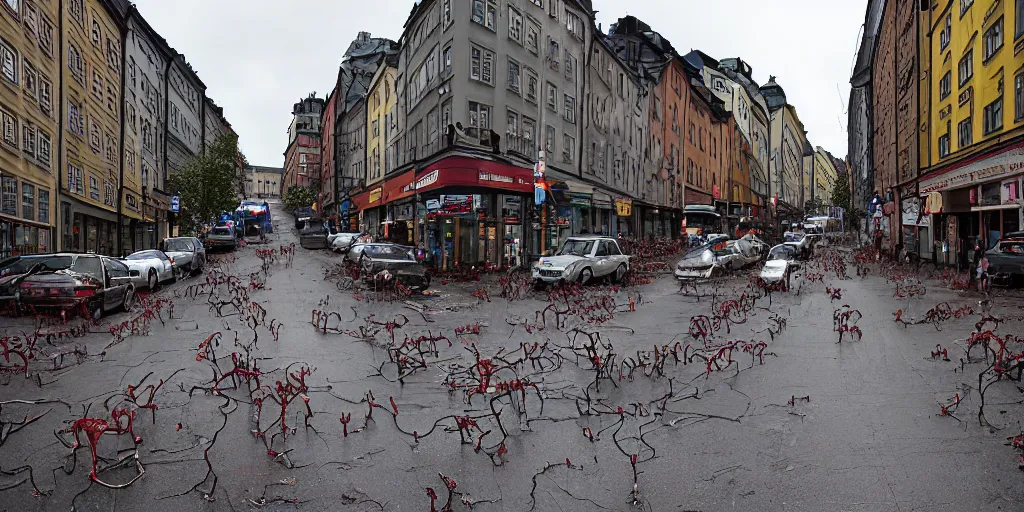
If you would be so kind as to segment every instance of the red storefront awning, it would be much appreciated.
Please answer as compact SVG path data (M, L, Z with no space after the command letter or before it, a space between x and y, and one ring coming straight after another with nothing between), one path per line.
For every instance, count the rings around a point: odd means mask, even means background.
M416 191L414 185L416 170L411 170L386 181L383 188L383 200L384 204L414 196Z
M350 207L350 211L361 211L368 208L380 206L381 202L383 187L379 185L375 185L370 189L351 198L352 205Z
M533 177L533 170L486 160L463 157L450 157L437 162L418 174L412 192L423 192L446 187L474 187L491 188L520 193L533 193L534 188Z

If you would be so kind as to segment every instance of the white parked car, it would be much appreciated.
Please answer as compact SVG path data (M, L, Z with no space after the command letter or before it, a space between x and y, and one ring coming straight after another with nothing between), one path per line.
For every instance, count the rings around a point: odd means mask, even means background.
M622 253L616 238L588 236L568 238L555 256L542 257L533 265L531 274L535 285L554 284L565 282L577 282L585 284L595 279L608 277L614 282L620 282L629 270L629 256Z
M347 252L350 247L364 234L360 233L334 233L328 235L327 239L329 248L336 253L340 253Z
M795 232L786 232L784 235L784 244L789 245L797 249L801 258L807 258L811 256L813 249L812 242L812 238L808 237L805 233Z
M771 246L753 234L746 234L738 240L745 241L751 244L761 259L767 256Z
M143 250L134 253L120 260L131 270L139 271L138 275L132 278L133 284L137 287L143 287L154 291L159 284L167 282L174 282L177 277L176 267L173 260L165 253L159 250Z
M760 254L750 242L745 240L731 241L725 241L720 237L705 245L693 249L686 253L678 263L675 271L675 277L680 280L701 279L707 279L720 276L729 271L741 269L753 264L760 260Z
M206 263L206 252L201 241L197 238L191 237L175 237L166 239L161 243L161 248L171 260L178 271L179 275L190 273L196 274L202 271Z
M798 249L791 245L787 244L781 244L772 248L769 253L767 261L761 271L760 276L761 280L769 284L785 282L788 288L791 276L794 272L800 268L800 263L797 261L799 256Z

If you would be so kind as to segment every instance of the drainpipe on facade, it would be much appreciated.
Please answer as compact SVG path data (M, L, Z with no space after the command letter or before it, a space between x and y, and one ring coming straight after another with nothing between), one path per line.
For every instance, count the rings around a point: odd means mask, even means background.
M124 253L124 244L123 235L124 225L123 208L125 193L124 189L125 145L125 116L124 93L126 82L125 73L127 58L127 49L126 45L128 20L135 14L135 5L131 4L125 16L119 25L120 30L121 54L122 59L120 76L119 113L119 128L120 132L119 147L119 167L117 216L118 216L116 242L119 252ZM134 232L132 237L134 249Z
M58 88L60 87L59 101L57 103L57 143L58 153L56 173L57 177L57 188L54 192L57 210L53 218L57 219L57 229L53 231L60 234L56 236L60 243L50 243L55 247L67 252L71 249L64 245L64 233L60 226L67 225L69 229L73 229L72 221L64 217L63 201L61 189L61 179L65 175L63 171L64 165L64 156L65 152L63 146L64 131L63 126L63 116L65 99L64 92L64 60L66 53L62 50L65 46L64 27L64 0L58 0L58 25L60 50L58 50L59 55L57 56L59 72Z

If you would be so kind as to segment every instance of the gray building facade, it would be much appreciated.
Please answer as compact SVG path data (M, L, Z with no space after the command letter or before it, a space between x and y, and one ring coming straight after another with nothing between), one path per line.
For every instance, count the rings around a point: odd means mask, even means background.
M125 206L130 210L133 204L138 204L136 212L141 214L141 221L128 223L134 250L155 248L161 239L167 236L166 225L168 203L163 169L164 161L164 123L166 115L165 89L167 64L172 52L164 38L157 34L133 6L128 17L125 51L124 124L124 171L122 185Z
M202 137L204 110L203 105L206 87L186 61L183 55L177 54L168 64L166 101L167 108L164 175L165 179L184 168L192 158L200 154L203 141Z

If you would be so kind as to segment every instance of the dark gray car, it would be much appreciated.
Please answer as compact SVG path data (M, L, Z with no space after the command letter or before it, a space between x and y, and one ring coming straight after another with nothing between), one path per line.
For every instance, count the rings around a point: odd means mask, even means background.
M0 293L7 294L2 298L14 301L19 309L66 311L78 310L98 320L105 312L120 308L130 311L135 301L135 287L131 280L140 276L138 271L132 271L123 263L113 258L89 254L69 253L25 256L13 261L8 260L0 270Z

